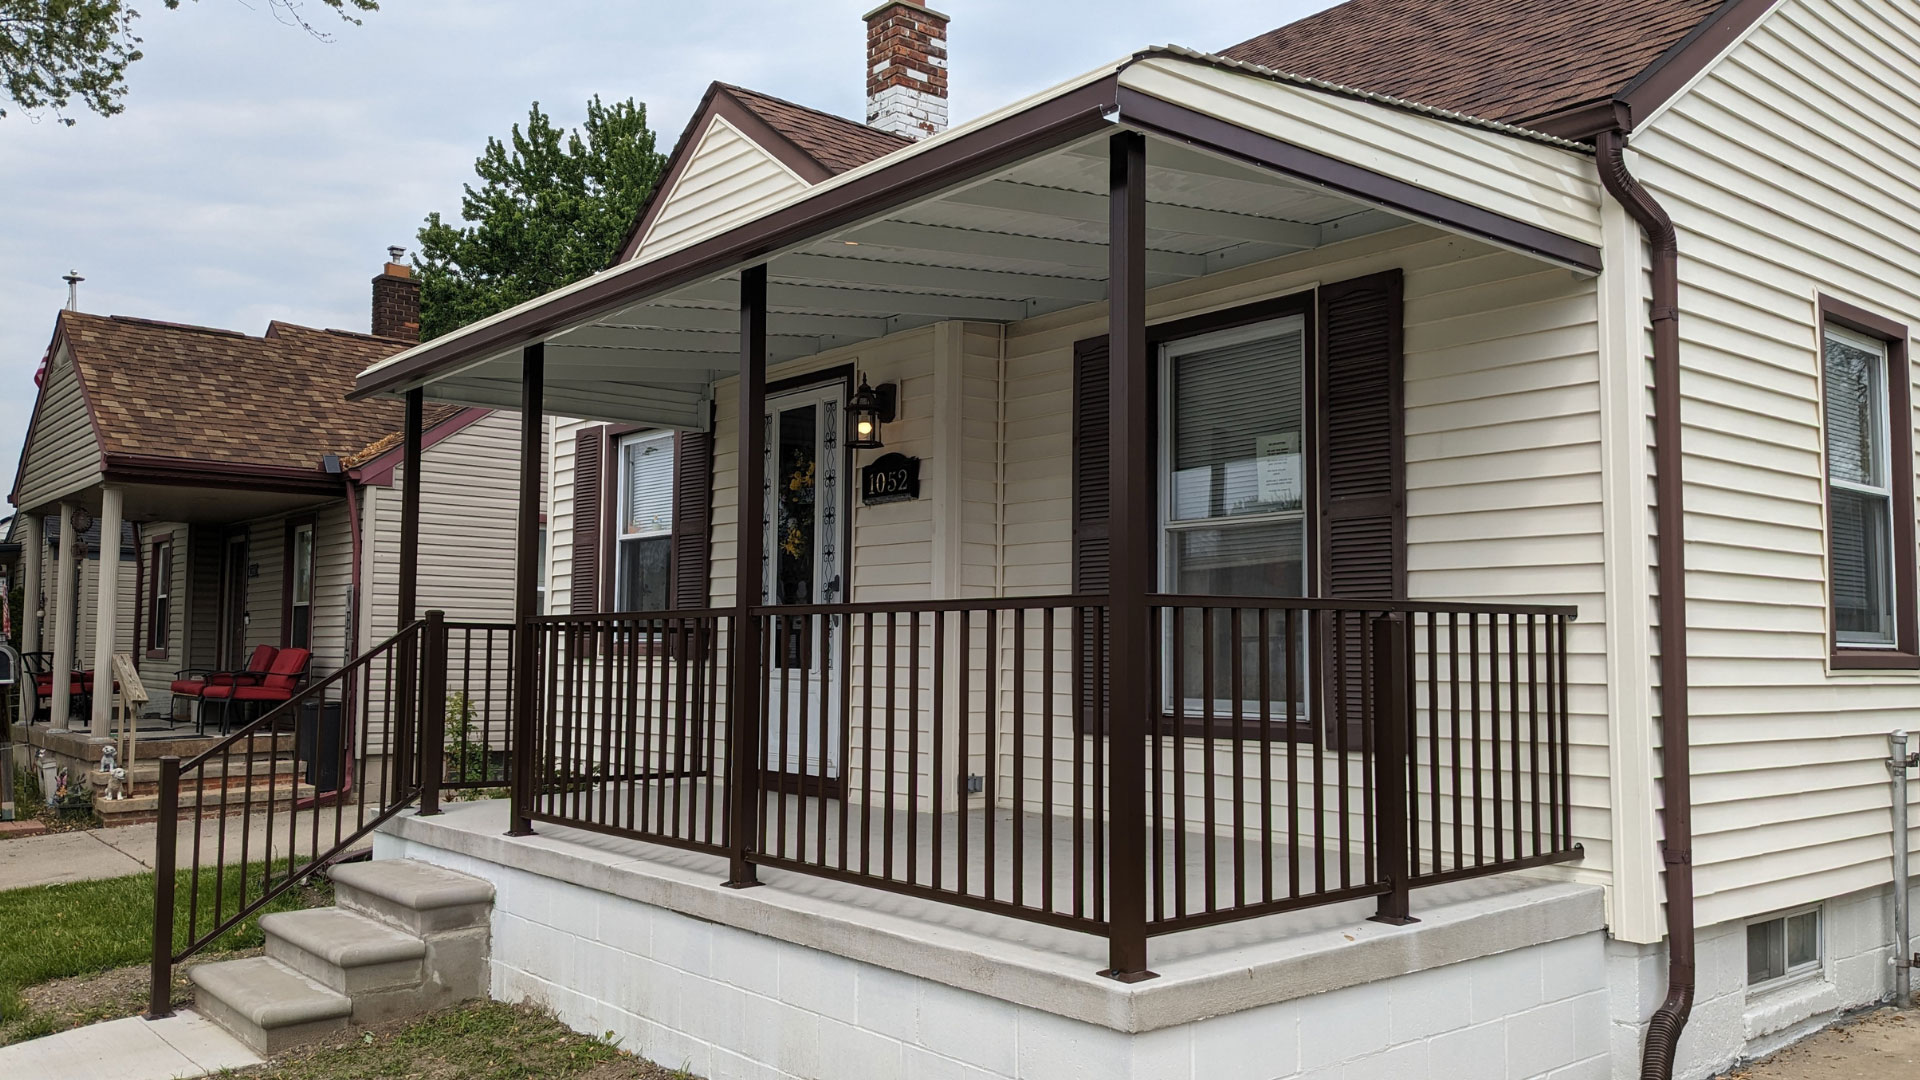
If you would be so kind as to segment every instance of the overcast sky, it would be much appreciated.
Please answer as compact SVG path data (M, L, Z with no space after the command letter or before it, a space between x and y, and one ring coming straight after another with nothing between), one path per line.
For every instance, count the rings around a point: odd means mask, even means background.
M10 484L32 407L33 377L66 294L62 276L72 267L82 274L80 309L261 332L271 319L365 331L369 320L369 285L390 243L412 247L419 223L433 209L456 218L462 186L488 135L503 135L535 99L567 127L578 123L590 95L644 102L663 153L670 149L710 80L730 81L851 117L864 112L864 14L879 0L390 0L354 28L310 0L305 13L332 38L323 42L278 21L264 0L198 0L168 12L159 0L134 0L147 57L130 68L127 110L112 119L78 111L74 128L10 112L0 123L0 472ZM949 0L953 111L959 122L1144 46L1170 43L1217 50L1332 4L1326 0Z

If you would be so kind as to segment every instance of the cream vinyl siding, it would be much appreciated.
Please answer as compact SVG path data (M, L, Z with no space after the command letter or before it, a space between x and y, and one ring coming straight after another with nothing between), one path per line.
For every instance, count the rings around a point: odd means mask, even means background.
M884 426L884 450L855 452L842 480L852 506L852 547L841 566L850 584L847 603L933 599L933 502L927 497L950 464L936 457L933 433L935 327L928 327L787 364L769 371L770 382L852 364L874 385L898 384L897 420ZM716 386L712 593L716 605L732 604L735 596L735 532L738 520L737 379L725 379ZM922 499L865 508L858 504L858 469L878 457L891 451L921 458Z
M518 495L520 422L516 412L494 412L425 449L421 501L421 546L419 554L418 613L441 609L450 622L512 623L513 613L513 563ZM395 470L392 487L362 489L362 527L366 545L363 584L367 600L357 652L363 654L397 632L402 499L406 475L404 466ZM465 637L455 634L450 637L449 689L461 691L468 673L476 686L485 683L485 658L468 665L463 652ZM510 655L501 650L495 665L496 704L502 704ZM374 739L379 739L385 711L376 704L369 718ZM384 678L385 666L374 664L375 677Z
M25 459L22 463L17 504L24 509L34 509L49 500L89 487L101 480L101 452L86 408L75 364L64 347L54 354L28 433Z
M1889 879L1886 732L1913 726L1920 673L1830 672L1817 294L1825 292L1911 326L1920 325L1920 188L1912 173L1920 136L1911 106L1920 93L1909 59L1920 47L1920 21L1909 6L1856 0L1794 0L1782 6L1633 143L1635 172L1666 206L1679 225L1696 882L1702 926L1881 886Z
M568 614L571 610L571 591L575 441L578 431L601 425L597 423L554 417L548 443L547 586L547 611L551 614Z
M1601 193L1590 155L1393 107L1175 59L1152 59L1129 67L1121 74L1121 84L1314 151L1590 244L1600 243L1599 205Z
M741 222L772 201L807 188L806 182L724 119L716 116L695 146L675 184L661 195L662 203L633 258L641 261L712 235Z
M1569 636L1574 832L1587 854L1569 873L1584 880L1605 881L1611 863L1608 786L1607 651L1595 282L1486 245L1416 225L1150 292L1148 321L1167 321L1399 267L1405 271L1406 433L1410 597L1417 599L1570 604L1581 610ZM1011 464L1003 490L1004 593L1008 595L1060 595L1072 589L1072 343L1105 333L1104 311L1081 309L1009 326L1005 370L1005 459ZM1040 776L1035 747L1030 745L1026 775Z

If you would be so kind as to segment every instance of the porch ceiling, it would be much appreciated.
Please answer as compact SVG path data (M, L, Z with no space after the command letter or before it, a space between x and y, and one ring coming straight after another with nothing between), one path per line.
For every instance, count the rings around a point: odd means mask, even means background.
M769 367L944 320L1010 322L1106 300L1107 164L1105 133L884 217L830 234L769 260ZM740 349L737 272L722 274L576 324L546 337L545 396L549 412L586 418L690 428L705 427L713 382L737 372ZM1405 219L1300 183L1154 137L1150 153L1147 273L1152 288L1406 224ZM519 399L521 356L516 349L491 357L429 387L432 398L472 405L514 407Z
M1425 207L1454 205L1409 183L1308 153L1274 165L1254 149L1183 136L1149 108L1138 122L1115 101L1147 101L1096 75L883 159L783 202L735 228L637 264L626 264L378 365L361 375L355 397L423 387L431 399L484 407L516 407L520 402L523 346L545 342L544 403L549 414L692 429L708 425L713 383L739 370L739 272L745 266L768 265L769 367L944 320L1009 323L1107 299L1108 137L1130 125L1149 135L1146 273L1150 289L1422 220L1449 226ZM1566 266L1597 267L1597 253L1583 244L1472 206L1476 221L1459 229Z

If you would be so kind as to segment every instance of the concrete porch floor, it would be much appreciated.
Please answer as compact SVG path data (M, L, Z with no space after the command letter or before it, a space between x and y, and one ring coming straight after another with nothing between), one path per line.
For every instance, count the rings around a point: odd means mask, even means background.
M1589 933L1604 926L1600 888L1512 874L1420 890L1415 895L1416 925L1396 928L1366 921L1374 906L1370 898L1154 938L1149 951L1155 979L1126 986L1097 976L1107 957L1104 938L770 867L760 871L765 888L733 890L721 886L728 868L722 858L541 823L532 837L508 838L505 802L453 803L438 817L402 816L376 836L375 858L413 857L482 877L501 867L593 889L1125 1032L1142 1032ZM511 915L518 899L508 886L496 910Z

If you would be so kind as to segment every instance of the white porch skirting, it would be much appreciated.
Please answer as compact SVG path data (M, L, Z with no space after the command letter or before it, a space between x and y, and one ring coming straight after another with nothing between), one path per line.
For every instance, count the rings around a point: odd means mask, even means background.
M1612 1075L1605 933L1599 888L1506 876L1415 893L1416 925L1398 928L1367 922L1370 900L1154 939L1152 956L1159 978L1128 987L1098 977L1105 940L814 878L762 869L766 887L737 892L720 887L724 860L543 825L534 838L507 838L504 803L459 803L437 818L397 818L376 841L376 858L419 858L494 882L492 993L498 999L544 1003L575 1030L618 1037L621 1047L710 1080L1014 1080L1305 1080L1338 1077L1602 1080Z

